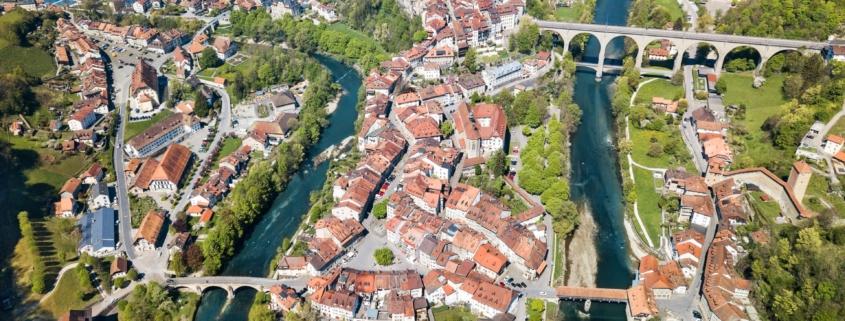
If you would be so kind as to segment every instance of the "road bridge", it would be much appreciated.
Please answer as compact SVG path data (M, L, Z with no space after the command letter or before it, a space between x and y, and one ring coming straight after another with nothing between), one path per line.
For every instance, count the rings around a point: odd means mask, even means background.
M237 290L244 288L251 288L260 292L265 292L275 285L284 285L298 290L305 289L309 276L290 279L274 279L257 277L235 276L212 276L210 277L190 277L170 278L165 280L165 285L171 288L192 291L201 294L206 290L212 288L219 288L225 290L229 299L233 298Z
M820 42L744 36L722 34L639 28L635 27L601 25L535 20L541 31L549 31L558 35L564 44L564 49L568 51L569 46L575 37L582 34L589 34L598 40L600 48L596 70L596 76L600 77L603 73L606 48L611 41L620 37L628 37L637 44L636 66L641 66L646 52L646 48L652 41L668 40L679 50L674 62L673 72L680 71L683 60L683 53L700 44L709 44L714 47L718 55L715 67L716 72L720 74L726 55L733 50L742 47L748 47L757 51L760 56L758 70L769 59L776 54L785 51L820 52L829 46L828 42Z

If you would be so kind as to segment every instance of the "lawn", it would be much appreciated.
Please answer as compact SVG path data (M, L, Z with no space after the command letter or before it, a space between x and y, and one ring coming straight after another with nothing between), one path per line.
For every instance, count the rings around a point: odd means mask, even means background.
M776 75L769 77L763 86L756 89L752 87L753 78L750 73L723 73L721 77L726 82L728 90L723 96L724 105L741 104L746 104L745 120L734 119L732 123L743 127L749 133L744 138L746 147L745 151L738 150L737 156L748 156L754 162L749 166L764 166L780 160L790 158L785 151L774 148L767 134L761 128L766 119L776 114L786 101L782 96L781 89L784 79L783 75Z
M829 204L840 216L845 212L845 199L835 193L831 193L829 182L827 178L818 174L814 174L811 178L803 201L804 206L817 213L821 213L827 209Z
M776 202L770 199L769 201L764 201L760 198L765 194L758 191L754 191L749 193L747 197L751 205L751 206L758 215L762 215L762 219L767 222L770 223L774 222L774 219L779 216L781 212L780 208Z
M559 238L557 234L553 234L554 236L554 250L553 256L554 262L554 266L552 278L553 280L553 284L558 285L557 280L563 277L565 270L565 264L564 260L565 252L565 238Z
M665 131L656 131L645 129L639 129L632 125L629 125L630 129L632 146L631 153L635 162L646 167L669 168L683 167L689 170L695 170L691 157L681 138L680 133L675 125L667 126ZM677 151L682 157L678 158L668 153L664 152L658 157L652 157L647 154L650 148L652 139L656 139L658 144L664 147L670 144L675 144Z
M579 22L580 17L581 15L581 11L579 6L574 6L572 7L564 7L556 9L555 14L555 20L565 22Z
M166 108L151 118L147 120L134 122L128 122L125 127L124 138L125 142L130 140L133 137L139 134L154 124L172 115L174 113Z
M215 163L221 159L231 154L241 146L242 139L237 137L226 137L223 141L218 155L215 161Z
M843 117L838 120L830 130L828 133L837 135L841 136L845 135L845 117Z
M684 13L678 2L675 0L656 0L655 5L665 8L667 10L671 17L670 21L675 21L679 18L684 17Z
M84 295L84 299L78 295L77 290L80 287L77 275L71 269L63 274L56 287L51 294L45 301L41 303L41 307L50 312L53 316L57 318L71 309L81 309L91 304L99 299L100 295L95 291Z
M669 80L663 79L656 79L650 81L650 82L641 86L638 91L635 100L635 104L646 103L651 103L652 98L656 96L671 99L678 99L683 98L683 87L673 85ZM643 80L644 82L649 80Z
M659 239L661 224L661 210L658 206L658 201L661 197L654 188L658 185L652 175L652 172L641 168L634 167L635 184L637 199L637 207L647 233L652 240L656 245ZM638 227L638 222L634 224Z
M38 154L36 163L41 166L27 168L23 172L27 179L26 185L47 184L59 190L66 180L71 177L76 175L86 169L90 165L91 161L81 154L71 155L65 155L60 152L40 146L40 141L34 141L27 138L16 136L8 136L8 140L12 145L14 149L21 150L31 150Z
M0 43L0 57L3 57L0 67L0 73L4 73L12 70L17 67L21 67L28 75L37 77L49 76L55 74L55 66L52 58L49 53L37 47L21 47L9 44L4 41Z
M479 319L471 313L468 308L462 307L455 307L441 306L439 307L432 308L432 312L434 316L434 320L439 321L474 321Z

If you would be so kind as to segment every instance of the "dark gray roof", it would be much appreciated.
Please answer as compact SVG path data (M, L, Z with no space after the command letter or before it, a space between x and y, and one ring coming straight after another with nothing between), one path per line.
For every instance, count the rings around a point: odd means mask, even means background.
M281 91L283 92L277 93L270 97L270 101L276 108L293 104L295 107L297 104L296 98L288 91Z
M89 193L91 198L96 198L102 195L109 197L109 189L106 183L98 182L91 186L90 191Z
M103 248L116 247L116 228L115 224L116 218L115 211L111 208L101 208L95 211L86 214L80 219L79 223L82 234L80 243L80 247L91 245L95 251Z

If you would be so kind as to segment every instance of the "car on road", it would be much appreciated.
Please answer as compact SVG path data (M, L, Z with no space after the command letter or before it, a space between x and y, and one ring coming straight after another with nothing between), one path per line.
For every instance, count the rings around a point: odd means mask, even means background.
M540 291L539 294L541 296L545 296L546 294L546 292L544 291Z
M700 312L695 310L692 311L692 312L694 320L696 321L700 321L702 320L702 316Z

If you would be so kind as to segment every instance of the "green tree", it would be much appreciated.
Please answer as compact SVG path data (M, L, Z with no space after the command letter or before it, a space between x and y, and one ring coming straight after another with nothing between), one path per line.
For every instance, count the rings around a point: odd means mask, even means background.
M392 265L394 261L394 255L392 251L388 248L384 247L385 248L380 248L376 250L373 254L377 264L384 266Z
M373 207L372 212L373 216L377 219L382 219L386 218L387 212L387 201L383 201L376 203Z
M724 78L720 78L717 82L715 86L716 92L721 95L723 95L728 92L728 88L727 83Z
M540 34L539 29L536 24L529 22L526 20L522 22L521 21L519 31L514 34L511 38L511 42L513 43L514 49L522 53L529 53L533 51L535 45L539 39Z
M424 30L416 30L418 31L414 32L413 37L414 42L420 42L428 38L428 33Z
M194 113L199 117L207 117L209 114L210 107L207 100L201 91L197 91L194 97L194 102L195 104L194 109Z
M507 161L506 156L503 151L498 150L492 154L486 162L486 166L488 170L492 175L497 177L506 175L508 171Z
M134 268L130 268L127 273L126 276L128 279L133 281L138 280L138 272Z
M206 48L202 50L201 55L200 53L199 63L202 68L213 68L222 65L223 61L219 59L214 49L210 47L206 47Z
M186 267L182 253L174 253L170 258L170 268L176 276L184 276L186 271Z
M477 70L477 53L475 48L472 48L468 49L465 55L463 62L463 66L472 73L475 73Z
M276 313L270 310L268 305L270 301L269 294L264 292L258 292L255 297L254 301L249 311L248 316L248 321L276 321Z
M448 121L443 121L440 125L440 131L442 136L444 137L448 137L452 135L454 131L453 127L452 122L447 120Z

